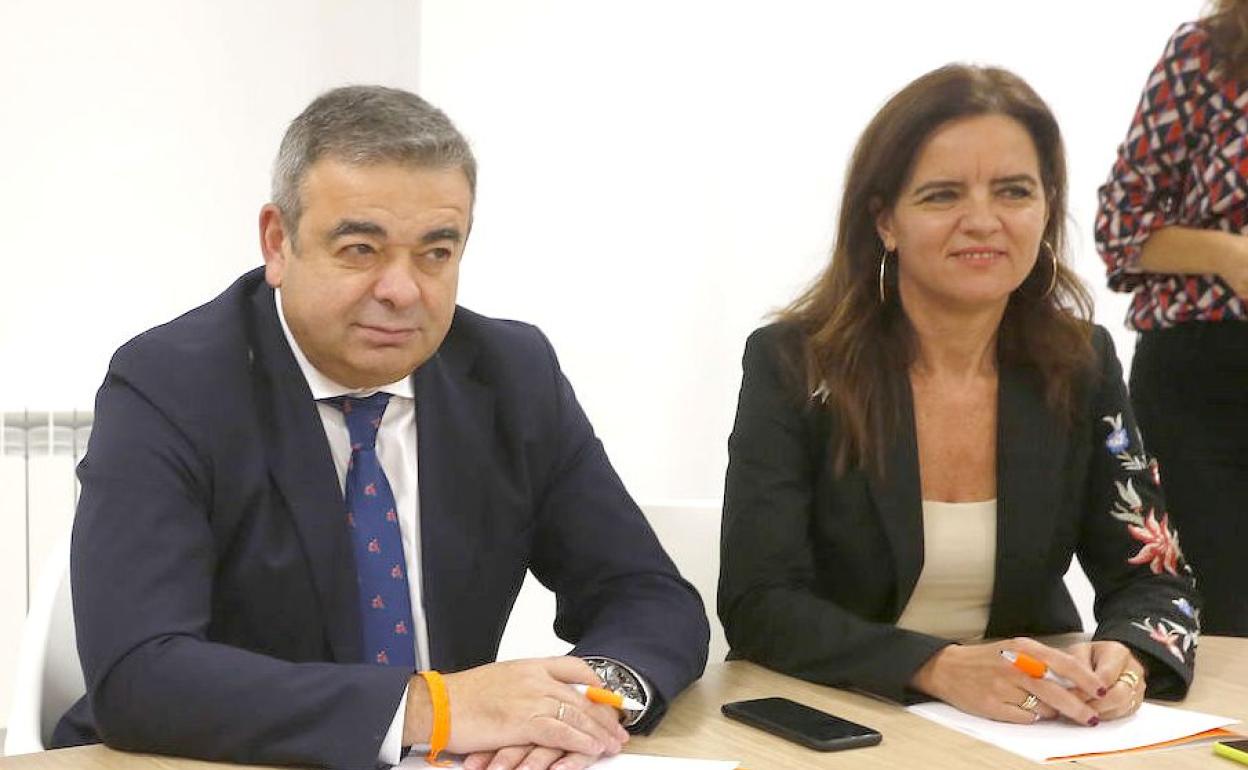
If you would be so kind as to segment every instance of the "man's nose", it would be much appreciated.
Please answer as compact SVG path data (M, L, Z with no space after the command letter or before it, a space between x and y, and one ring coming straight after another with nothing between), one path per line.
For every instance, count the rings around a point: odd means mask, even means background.
M420 286L418 272L404 256L386 261L375 283L373 294L376 299L397 309L405 309L420 301L423 293Z

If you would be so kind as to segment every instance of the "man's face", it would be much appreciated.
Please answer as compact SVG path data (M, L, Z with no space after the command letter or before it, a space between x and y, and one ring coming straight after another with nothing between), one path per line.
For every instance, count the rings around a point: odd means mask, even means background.
M325 157L311 166L300 189L303 208L295 246L284 228L279 211L270 204L261 211L261 234L268 284L281 288L282 309L293 336L313 366L336 382L352 388L376 387L404 378L432 356L448 332L455 306L459 265L468 230L472 199L467 179L459 168L424 169L395 164L353 165Z

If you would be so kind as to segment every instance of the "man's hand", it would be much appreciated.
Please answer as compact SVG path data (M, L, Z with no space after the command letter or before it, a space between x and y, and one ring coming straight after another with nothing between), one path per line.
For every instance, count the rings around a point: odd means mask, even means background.
M591 755L570 753L544 747L522 746L502 748L496 752L492 751L477 752L465 757L463 765L466 770L548 770L583 770L593 764L600 757Z
M505 747L535 747L580 755L592 760L602 755L618 753L628 738L614 709L595 705L568 685L578 683L601 687L601 681L584 662L571 656L495 663L444 676L450 707L451 730L447 750L456 753L494 752ZM405 716L404 743L409 745L428 742L432 724L432 710L423 677L413 677ZM541 751L525 767L544 768L559 758L551 751ZM519 755L519 748L510 748L502 760ZM586 766L589 762L566 765L569 770ZM547 756L554 757L544 765L537 764ZM497 764L498 767L511 768L517 764ZM532 752L525 750L522 760Z
M1093 726L1103 717L1087 701L1104 695L1104 687L1086 660L1027 638L1017 638L998 642L975 645L950 645L934 655L913 677L912 686L965 712L997 720L1024 724L1061 715L1078 724ZM1050 681L1031 677L1000 656L1003 649L1024 653L1043 662L1055 673L1071 681L1076 689L1068 690Z

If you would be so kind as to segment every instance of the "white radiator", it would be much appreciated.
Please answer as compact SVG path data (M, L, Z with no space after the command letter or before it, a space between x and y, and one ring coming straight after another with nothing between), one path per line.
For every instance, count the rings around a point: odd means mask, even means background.
M75 466L85 452L93 415L86 410L42 411L0 411L0 728L4 727L9 712L18 641L33 584L51 547L69 533L78 491Z

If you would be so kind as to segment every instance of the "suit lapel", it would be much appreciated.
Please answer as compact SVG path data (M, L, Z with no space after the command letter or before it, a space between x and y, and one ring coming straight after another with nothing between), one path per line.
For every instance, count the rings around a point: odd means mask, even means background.
M480 629L462 628L465 615L457 605L465 598L466 591L489 565L481 564L481 537L487 511L487 490L490 483L489 462L494 453L494 397L490 390L471 375L476 346L457 333L454 326L438 352L414 374L418 449L421 545L422 597L429 631L430 659L433 667L456 671L471 661L481 638L490 636Z
M1052 539L1062 491L1062 460L1065 456L1067 440L1062 422L1054 417L1044 402L1042 390L1034 378L1017 369L1002 366L999 380L997 448L997 548L994 587L987 636L999 636L998 628L1023 628L1039 593L1048 590L1040 583L1046 579L1045 560Z
M292 515L325 616L326 631L335 662L360 662L360 623L354 563L345 521L345 504L323 425L306 381L288 345L278 320L273 290L261 284L251 299L252 335L255 346L253 373L258 413L264 435L271 474Z
M898 428L885 448L883 478L876 472L869 473L869 488L891 547L895 578L894 605L891 616L894 621L899 617L914 589L923 566L924 549L920 482L912 392L905 380L897 393L901 407L901 418Z

